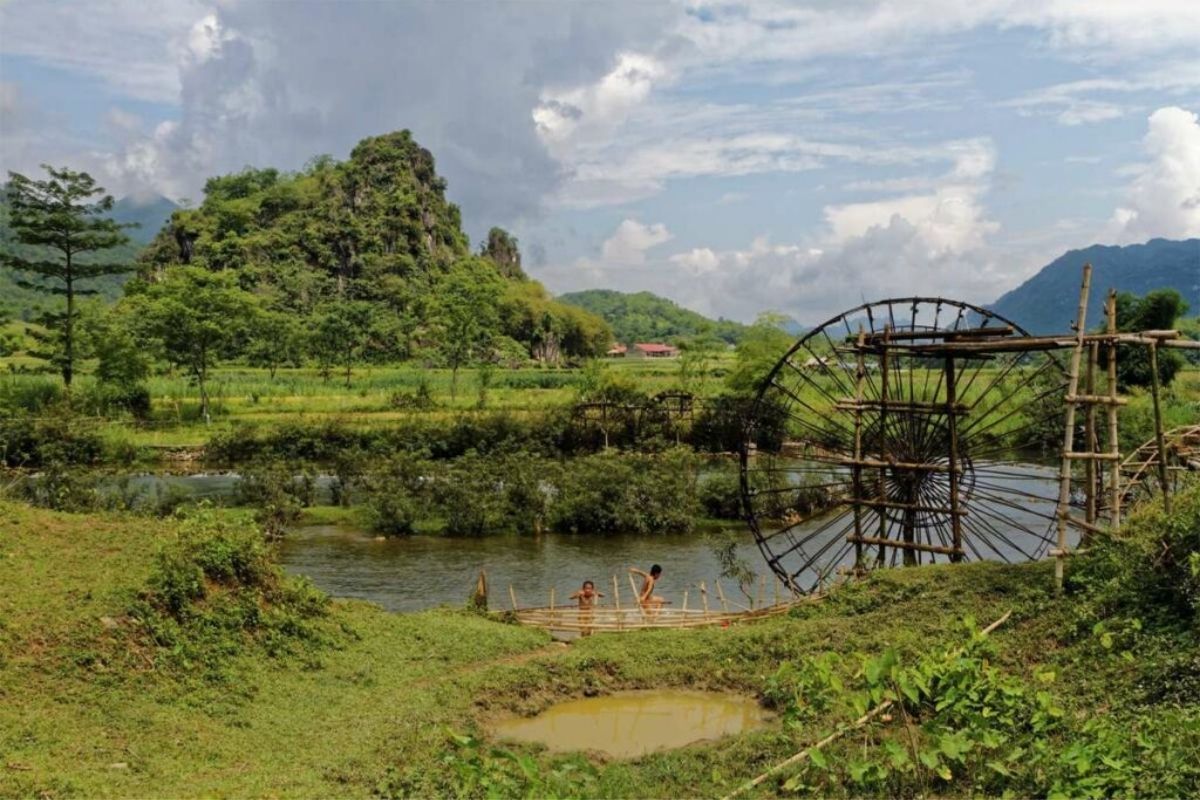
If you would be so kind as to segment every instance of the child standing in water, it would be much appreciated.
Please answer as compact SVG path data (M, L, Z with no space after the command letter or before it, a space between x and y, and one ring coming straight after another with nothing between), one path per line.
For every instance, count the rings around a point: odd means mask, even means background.
M572 600L577 600L578 604L580 622L585 626L593 620L594 616L593 610L597 599L605 596L601 593L596 591L593 580L585 580L580 589L568 597ZM590 636L592 632L591 627L584 627L581 632L581 636Z
M657 611L666 603L665 599L653 593L658 579L663 571L660 565L655 564L651 568L649 574L635 567L629 567L630 572L639 575L643 578L643 585L638 595L638 603L644 610Z

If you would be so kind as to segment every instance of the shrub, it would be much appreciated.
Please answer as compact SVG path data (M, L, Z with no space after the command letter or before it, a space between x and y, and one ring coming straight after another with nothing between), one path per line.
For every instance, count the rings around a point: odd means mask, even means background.
M1157 496L1134 512L1119 532L1095 537L1088 552L1077 560L1070 583L1077 590L1083 592L1090 603L1089 613L1100 619L1122 615L1160 616L1164 614L1194 625L1200 617L1200 485L1194 485L1172 497L1173 511L1167 514Z
M305 581L283 575L257 527L217 516L211 507L201 506L180 518L177 536L159 551L149 584L129 609L152 644L162 648L162 657L169 663L212 681L226 681L228 664L250 643L260 645L271 655L294 653L299 646L318 646L330 638L321 623L328 610L328 598Z
M392 536L407 535L415 532L417 523L427 515L430 508L432 466L428 461L410 453L398 453L364 478L368 524L371 529L379 533Z
M36 416L22 415L0 419L0 462L9 467L37 469L52 463L64 466L96 464L100 461L104 453L104 445L97 426L93 421L77 418L62 408L54 408Z

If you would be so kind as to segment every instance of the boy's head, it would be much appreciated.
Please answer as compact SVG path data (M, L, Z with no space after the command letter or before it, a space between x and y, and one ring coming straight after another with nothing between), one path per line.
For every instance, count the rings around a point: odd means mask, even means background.
M650 575L655 578L659 577L663 571L660 565L655 564L651 567L650 571Z
M582 589L587 590L594 590L594 582L590 580L585 580L582 585Z

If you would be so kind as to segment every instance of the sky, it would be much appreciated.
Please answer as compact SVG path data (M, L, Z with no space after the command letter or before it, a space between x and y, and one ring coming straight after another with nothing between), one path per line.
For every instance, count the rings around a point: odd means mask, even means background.
M433 153L475 243L495 224L518 235L527 271L556 293L589 288L654 291L704 313L747 321L770 309L809 325L870 299L920 293L988 303L1070 248L1200 236L1200 8L1196 0L972 0L821 0L817 2L426 2L249 0L0 0L0 169L31 173L43 162L88 170L116 196L157 194L198 203L205 178L249 166L297 169L318 153L343 158L362 137L407 128Z

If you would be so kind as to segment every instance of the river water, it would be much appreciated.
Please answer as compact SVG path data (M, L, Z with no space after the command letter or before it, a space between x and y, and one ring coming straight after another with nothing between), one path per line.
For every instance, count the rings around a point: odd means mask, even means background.
M440 605L464 606L472 593L480 570L486 571L490 585L490 608L511 608L509 585L514 589L520 605L549 605L551 587L559 604L589 578L611 603L615 575L622 604L633 599L627 570L632 565L648 571L655 562L665 569L655 592L678 605L687 589L689 607L701 607L699 584L704 581L713 607L720 605L714 582L721 570L705 535L599 536L555 534L469 538L427 536L377 538L358 531L329 526L309 526L295 530L279 545L280 560L287 571L308 576L319 587L336 596L366 599L393 611L413 611ZM733 529L738 539L738 553L759 575L770 573L750 535L740 526ZM728 602L746 604L747 600L729 580L721 583ZM773 595L773 576L767 582L767 603Z
M611 604L615 575L621 603L633 600L628 569L631 565L647 571L656 562L665 569L655 593L680 606L687 591L689 607L701 607L700 583L706 583L708 603L715 608L721 604L716 582L722 569L706 535L578 535L556 534L470 538L423 536L384 539L359 530L321 524L293 530L279 546L280 561L287 571L306 576L330 595L368 600L392 611L415 611L443 605L462 607L472 592L480 570L487 573L493 610L511 607L510 585L522 606L549 605L553 588L556 604L568 603L568 596L590 578ZM1049 466L1012 462L988 467L995 497L1010 497L1009 490L1024 493L1019 502L976 499L973 516L991 530L1022 526L1044 530L1054 512L1056 470ZM127 490L153 494L167 491L230 503L240 478L237 474L134 475L125 479ZM749 598L728 579L720 587L731 607L751 605L761 596L768 604L775 596L778 584L752 537L739 522L721 528L736 539L736 553L755 574ZM1023 560L1044 555L1047 541L1015 539L1011 548L1005 538L980 531L978 540L969 540L972 558ZM322 476L315 481L317 502L329 502L329 478ZM839 539L846 534L833 527L816 537L811 546L819 550L827 538ZM823 524L820 517L797 528L797 537ZM817 576L809 570L799 574L798 583L805 586Z

